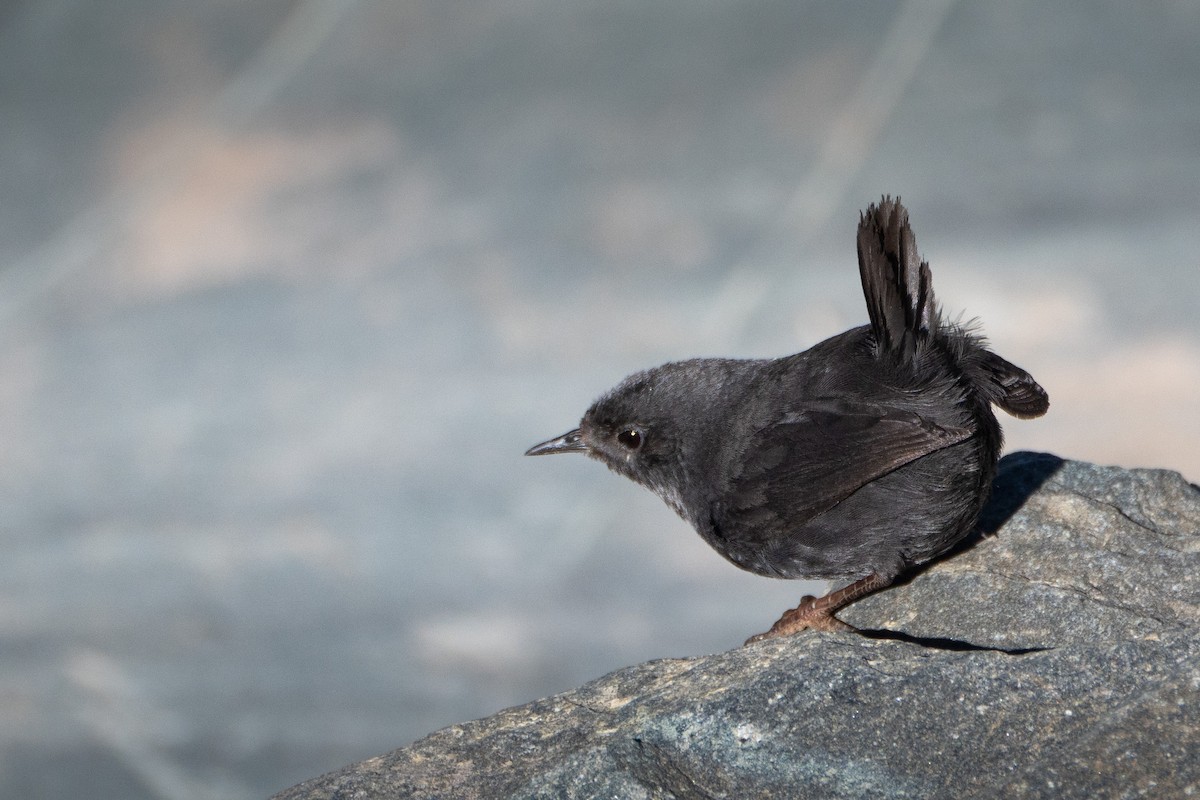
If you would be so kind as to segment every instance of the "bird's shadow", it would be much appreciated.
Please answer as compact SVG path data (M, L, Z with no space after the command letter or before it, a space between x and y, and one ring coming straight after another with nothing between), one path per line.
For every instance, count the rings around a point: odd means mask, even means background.
M957 555L974 547L981 541L996 535L1006 522L1017 513L1027 500L1063 466L1065 460L1052 454L1027 451L1019 451L1004 457L999 463L990 498L982 511L975 530L958 543L955 547L933 561L903 575L893 582L889 588L903 586L922 574L934 564L953 558Z
M1052 454L1027 451L1020 451L1007 456L1000 461L989 501L982 512L975 532L938 560L949 559L973 547L981 541L997 534L1006 522L1013 517L1034 493L1063 467L1065 460ZM938 637L925 637L884 629L860 629L859 633L868 638L906 642L934 649L954 651L990 651L1016 655L1038 652L1048 649L1043 647L1015 648L1001 648L975 644L967 641ZM893 586L906 584L926 570L920 569L898 579Z
M1017 513L1034 493L1065 465L1065 460L1052 454L1027 451L1020 451L1005 456L999 463L990 498L982 511L975 531L943 557L950 558L975 546L979 541L996 535L1008 520Z
M899 631L884 629L858 629L858 634L871 639L897 641L932 649L957 652L996 652L1008 655L1023 655L1045 651L1053 648L1043 647L1004 648L977 644L963 640L941 637L918 636Z
M985 535L992 535L1020 509L1031 496L1063 467L1065 460L1053 454L1028 451L1020 451L1008 455L1000 460L990 499L982 512L979 527Z

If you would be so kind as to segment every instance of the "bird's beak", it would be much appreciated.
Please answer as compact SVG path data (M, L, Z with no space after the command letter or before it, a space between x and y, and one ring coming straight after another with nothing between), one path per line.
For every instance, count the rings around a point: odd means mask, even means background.
M587 452L589 448L583 440L579 429L575 429L559 437L537 444L526 451L525 456L532 456L573 452Z

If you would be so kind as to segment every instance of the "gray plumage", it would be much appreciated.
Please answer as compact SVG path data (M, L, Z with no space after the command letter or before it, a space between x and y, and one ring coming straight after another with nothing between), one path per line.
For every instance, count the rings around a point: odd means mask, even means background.
M530 449L532 455L580 450L655 492L691 524L712 547L739 567L772 577L860 580L861 589L829 601L817 612L798 608L792 615L828 615L862 594L889 584L904 571L944 554L973 530L990 489L1002 443L1001 429L991 409L993 404L1019 417L1039 416L1048 408L1048 396L1029 374L989 351L979 334L942 320L934 295L929 265L920 260L904 206L886 197L861 216L857 244L860 272L870 323L832 337L799 354L771 360L700 359L671 363L632 375L593 404L576 430Z

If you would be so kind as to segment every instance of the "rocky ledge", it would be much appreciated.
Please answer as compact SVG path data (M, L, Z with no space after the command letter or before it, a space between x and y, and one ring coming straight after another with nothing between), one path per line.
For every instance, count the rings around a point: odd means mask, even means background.
M276 798L533 798L1200 797L1200 490L1173 472L1102 467L1029 452L1005 457L979 538L901 586L865 599L841 614L865 633L807 633L706 657L656 661L620 670L570 692L439 731L409 746L284 790Z

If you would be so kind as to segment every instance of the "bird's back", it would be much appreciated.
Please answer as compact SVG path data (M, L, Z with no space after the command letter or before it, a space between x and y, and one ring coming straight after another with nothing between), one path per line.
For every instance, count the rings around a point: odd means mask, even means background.
M806 351L769 363L746 392L738 424L713 472L720 488L711 499L709 517L697 525L702 535L731 561L759 574L814 578L860 577L872 573L891 579L909 567L942 555L971 531L988 496L1003 439L991 403L1024 417L1045 412L1046 395L1030 376L987 350L979 336L942 320L934 297L930 268L920 260L904 207L887 198L864 214L858 236L859 268L871 324L829 338Z

